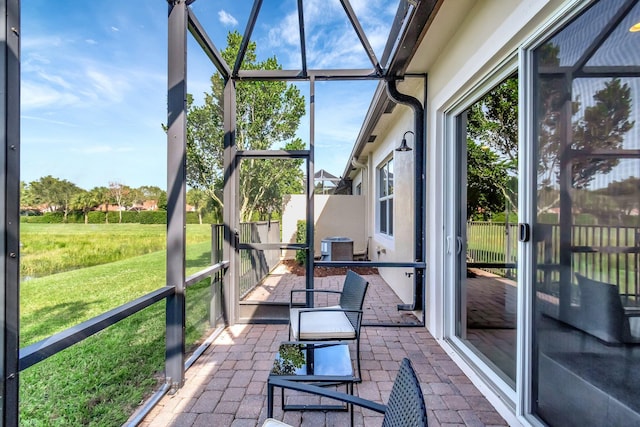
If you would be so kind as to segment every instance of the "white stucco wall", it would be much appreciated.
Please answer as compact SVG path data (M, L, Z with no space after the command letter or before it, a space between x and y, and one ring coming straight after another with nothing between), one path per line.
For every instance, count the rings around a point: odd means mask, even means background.
M366 220L364 196L342 195L314 195L314 248L315 256L319 257L321 253L320 247L323 238L338 236L351 238L354 242L354 253L364 253L367 246ZM283 242L295 243L297 222L306 219L306 195L293 195L286 198L284 207L282 224ZM285 258L295 258L295 251L285 251Z
M450 224L445 216L445 204L450 200L446 181L453 166L446 163L445 148L451 141L445 138L445 113L463 99L474 101L483 94L480 87L489 76L495 78L496 69L506 73L518 71L518 50L538 31L548 26L560 12L577 5L579 1L549 0L458 0L444 2L408 69L407 73L428 74L428 95L425 101L426 123L426 196L423 202L426 210L426 326L438 340L444 337L445 322L453 322L454 312L452 302L445 299L445 294L450 294L454 286L447 271L452 255L447 253L445 226ZM413 128L413 112L405 106L398 106L375 130L377 137L374 144L367 144L361 156L367 156L368 170L361 173L371 179L368 204L371 213L369 223L372 236L372 259L383 261L413 260L413 190L410 185L401 184L406 173L414 170L409 160L400 153L395 154L396 163L395 232L392 239L376 233L376 191L375 170L399 143L404 132ZM480 380L467 363L450 350L452 356L465 370L511 425L520 425L522 421L504 401ZM381 274L405 302L409 302L412 295L412 280L405 277L403 271L382 268ZM407 79L397 86L401 92L422 99L425 89L414 79Z

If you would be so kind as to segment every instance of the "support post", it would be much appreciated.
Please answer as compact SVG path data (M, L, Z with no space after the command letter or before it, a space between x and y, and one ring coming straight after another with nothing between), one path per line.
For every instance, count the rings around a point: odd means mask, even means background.
M223 204L224 237L223 252L223 258L231 261L224 276L223 287L223 299L226 306L227 321L229 325L234 325L238 317L239 267L240 257L238 252L239 234L239 216L237 199L239 180L237 167L239 166L236 154L236 93L235 82L231 79L226 79L224 90L223 120L224 124L224 141L223 164L224 171Z
M307 196L306 223L306 241L307 247L306 256L306 289L314 289L314 265L315 261L314 244L314 230L315 226L314 221L314 189L315 191L314 178L315 171L314 158L315 112L315 78L311 75L310 82L310 100L309 104L310 118L310 140L309 155L307 163L307 184L306 188ZM306 307L313 307L314 302L312 293L306 293Z
M0 131L4 143L0 155L0 162L2 169L0 176L0 203L4 208L0 209L0 227L2 227L2 239L0 239L0 249L3 261L0 265L0 274L3 284L0 296L2 302L0 317L3 327L0 331L0 347L2 347L2 362L0 366L2 370L2 387L0 395L3 426L18 426L19 348L19 219L20 139L20 44L19 40L20 30L20 7L19 0L3 0L0 5L2 19L1 24L2 52L0 56L0 90L3 94L0 106Z
M186 46L187 28L187 7L185 1L175 0L169 2L168 31L168 113L167 152L167 194L168 198L167 215L167 256L166 279L167 286L175 287L175 293L166 300L166 377L172 391L182 386L184 381L185 323L185 251L186 229L186 128L187 103L186 70L187 50Z

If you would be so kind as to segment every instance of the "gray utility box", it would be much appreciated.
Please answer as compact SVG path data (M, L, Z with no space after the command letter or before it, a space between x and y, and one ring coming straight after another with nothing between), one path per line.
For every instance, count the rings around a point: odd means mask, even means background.
M321 241L321 261L353 261L353 239L346 237L327 237Z

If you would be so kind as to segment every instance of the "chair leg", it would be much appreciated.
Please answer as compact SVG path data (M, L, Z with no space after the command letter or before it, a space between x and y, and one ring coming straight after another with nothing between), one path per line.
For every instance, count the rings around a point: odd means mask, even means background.
M361 370L360 351L360 341L358 338L356 341L356 355L357 361L358 377L359 381L357 382L361 382L362 380Z

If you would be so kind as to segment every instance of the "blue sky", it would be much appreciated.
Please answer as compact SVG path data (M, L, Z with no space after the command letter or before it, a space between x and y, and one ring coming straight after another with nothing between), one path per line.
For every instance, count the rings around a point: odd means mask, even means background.
M104 0L78 1L22 0L21 59L21 181L30 182L47 175L68 180L85 189L117 182L135 187L146 185L166 186L166 137L161 125L166 122L167 8L165 0ZM336 175L342 173L371 99L376 82L321 82L316 85L316 170L323 168ZM343 12L338 0L305 0L307 55L309 68L369 68L370 64ZM275 54L285 69L299 69L300 60L295 0L265 0L254 33L259 60ZM237 30L243 34L253 2L198 0L191 6L219 50L225 48L227 31ZM397 7L397 2L356 0L351 2L379 59ZM189 36L188 90L199 101L209 88L209 79L215 69L194 41ZM309 141L308 118L304 118L298 133L305 141ZM301 83L300 87L307 100L309 84Z

